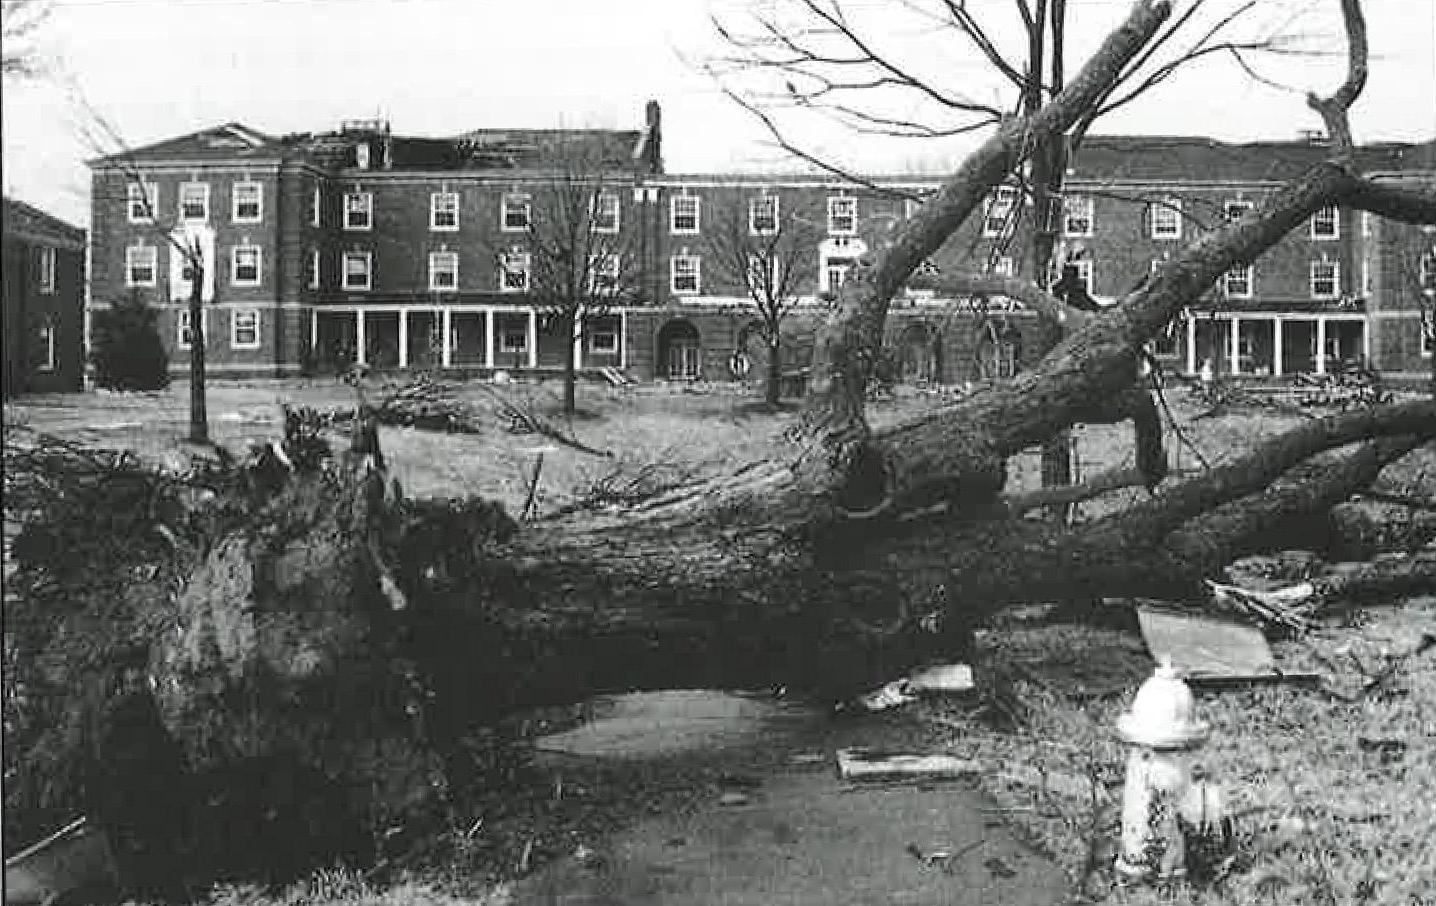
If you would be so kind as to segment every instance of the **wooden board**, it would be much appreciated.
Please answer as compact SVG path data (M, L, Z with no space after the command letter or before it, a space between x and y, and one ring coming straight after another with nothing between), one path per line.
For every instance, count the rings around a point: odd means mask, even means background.
M1223 683L1305 678L1307 674L1287 674L1278 669L1264 635L1253 626L1237 621L1153 607L1138 608L1138 618L1142 634L1154 659L1160 662L1168 662L1192 683Z

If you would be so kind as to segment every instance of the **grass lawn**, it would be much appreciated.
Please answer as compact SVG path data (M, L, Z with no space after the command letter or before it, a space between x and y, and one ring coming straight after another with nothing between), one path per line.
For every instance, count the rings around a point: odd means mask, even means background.
M1377 687L1357 695L1365 680L1413 648L1436 623L1436 598L1372 608L1351 621L1275 646L1283 668L1314 668L1324 676L1320 686L1278 685L1205 693L1199 705L1214 734L1198 757L1238 815L1239 861L1219 885L1168 891L1113 889L1103 873L1113 857L1114 813L1126 755L1113 724L1152 664L1133 631L1015 620L996 626L982 637L983 662L998 670L1026 710L1024 719L1000 729L941 702L921 702L903 711L935 745L991 765L982 780L1001 815L1017 824L1072 872L1075 892L1124 904L1432 903L1436 890L1436 662L1436 652L1401 661ZM786 452L782 432L790 417L757 410L753 392L723 385L645 386L623 390L584 384L572 433L590 446L614 452L608 459L561 447L545 454L539 503L542 513L575 499L608 473L659 463L685 473L702 474ZM462 436L384 427L380 439L395 475L410 495L496 497L515 515L522 506L542 436L511 433L497 420L490 431ZM178 383L164 393L33 396L6 403L5 422L103 447L132 448L149 459L181 465L186 461L187 387ZM280 403L328 408L354 405L356 391L333 379L215 384L208 395L212 435L234 452L280 434ZM1178 390L1170 399L1190 446L1168 428L1167 446L1175 467L1189 469L1228 458L1303 417L1298 413L1263 410L1196 419L1193 404ZM285 903L446 902L439 892L385 899L349 878L325 875L280 897ZM1133 462L1125 426L1089 426L1075 431L1079 476ZM539 794L513 820L529 834L564 836L563 819ZM555 383L510 385L504 392L556 422L560 387ZM881 425L936 404L945 397L908 390L870 410ZM1013 460L1010 489L1036 484L1037 456L1028 453ZM1081 507L1087 517L1146 493L1133 489ZM483 386L458 384L453 393L481 408L493 402ZM1405 469L1436 478L1436 453ZM229 890L220 901L274 903ZM608 804L623 814L625 797L615 792Z

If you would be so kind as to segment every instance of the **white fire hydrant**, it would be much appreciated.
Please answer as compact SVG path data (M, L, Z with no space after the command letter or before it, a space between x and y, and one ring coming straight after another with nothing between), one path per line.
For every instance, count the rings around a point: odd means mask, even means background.
M1122 809L1121 844L1115 868L1128 881L1172 881L1185 877L1185 840L1177 818L1191 787L1190 754L1208 739L1209 725L1196 719L1193 693L1169 664L1162 664L1140 688L1128 713L1121 715L1117 723L1119 733L1132 748L1128 759Z

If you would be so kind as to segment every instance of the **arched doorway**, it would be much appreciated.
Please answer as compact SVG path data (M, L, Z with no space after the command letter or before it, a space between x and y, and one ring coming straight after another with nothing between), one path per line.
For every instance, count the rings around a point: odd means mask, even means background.
M673 320L666 323L658 333L656 369L658 376L676 380L694 380L702 375L702 357L699 331L687 320Z
M898 349L899 379L905 383L936 383L942 380L940 333L926 322L916 322L905 327L899 336Z

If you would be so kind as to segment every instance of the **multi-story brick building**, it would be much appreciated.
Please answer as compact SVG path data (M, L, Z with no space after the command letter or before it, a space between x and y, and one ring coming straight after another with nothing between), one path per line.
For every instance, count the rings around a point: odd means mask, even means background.
M812 318L877 236L939 186L935 178L876 176L861 187L818 176L668 174L663 170L659 109L650 102L643 128L631 131L479 130L447 139L402 138L380 122L349 123L336 132L275 138L234 123L94 162L93 298L98 305L128 293L144 294L162 307L175 370L184 371L188 336L184 264L167 237L198 241L211 265L205 275L208 363L217 374L287 374L359 360L384 368L557 371L573 343L580 368L618 367L642 378L725 378L760 350L741 260L732 254L738 240L802 233L780 264L795 271L791 354L798 365ZM1245 210L1328 153L1319 139L1235 145L1199 138L1091 137L1071 163L1063 206L1040 219L1015 189L1003 189L943 247L894 306L890 330L897 365L909 379L954 382L1009 373L1041 348L1034 318L1001 300L951 300L934 291L944 270L974 268L1030 274L1022 252L1034 227L1056 231L1060 253L1090 296L1110 301L1134 286L1193 235ZM1390 313L1416 309L1392 290L1408 267L1402 255L1379 251L1405 233L1372 218L1333 208L1250 265L1232 272L1157 344L1157 351L1181 370L1267 376L1324 371L1343 359L1365 359L1382 370L1415 375L1425 370L1418 320ZM529 222L542 214L543 194L577 146L595 166L594 223L624 240L629 278L622 304L592 318L577 337L558 335L532 301ZM1396 178L1431 172L1430 147L1386 144L1362 148L1363 166Z
M85 231L22 202L7 198L3 199L3 267L0 272L0 305L3 309L3 391L6 396L22 392L60 392L81 390L83 379L83 355L85 271Z

